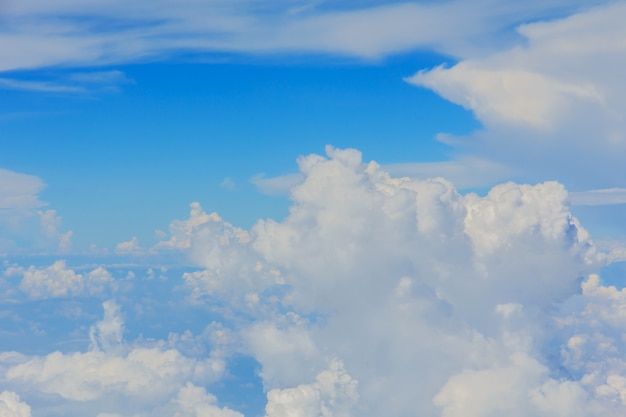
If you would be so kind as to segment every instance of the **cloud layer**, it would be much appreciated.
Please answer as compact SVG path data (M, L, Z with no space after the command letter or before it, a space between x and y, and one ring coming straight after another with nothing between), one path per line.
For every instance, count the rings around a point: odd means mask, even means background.
M610 5L595 8L560 19L530 23L519 26L517 30L522 39L514 45L492 53L467 57L451 67L442 66L422 71L407 79L409 83L434 90L444 98L473 112L485 128L465 138L445 138L464 158L475 157L508 167L509 177L535 181L547 178L557 179L575 190L623 188L624 166L620 159L626 145L624 118L626 103L623 98L626 87L619 69L626 61L626 48L621 40L625 37L623 22L626 15L626 7L621 1ZM456 163L470 175L471 169L461 158ZM497 179L498 170L492 170ZM581 169L583 159L585 168Z
M30 0L3 2L1 12L8 23L0 33L1 59L0 71L41 68L61 65L72 66L89 66L161 58L178 51L213 52L274 53L279 52L316 53L374 59L419 48L432 48L441 53L464 56L474 49L493 48L495 35L518 23L539 16L561 15L589 6L589 2L555 0L504 5L490 0L480 0L472 2L454 1L441 3L419 2L370 1L356 7L352 2L299 1L295 2L212 1L208 2L161 0L157 2L139 1L131 3L116 1L95 1L80 3L57 0L51 1ZM5 80L9 88L25 88L29 86L18 80ZM59 85L35 84L30 87L40 90L65 88ZM498 37L506 41L510 35Z
M32 354L0 353L0 379L6 388L4 403L23 413L60 407L68 417L96 410L99 417L253 415L223 402L213 392L234 377L236 358L250 358L259 366L250 378L259 378L266 395L265 416L436 416L619 416L626 408L626 361L622 356L624 291L604 285L595 273L608 261L568 209L568 192L556 181L530 185L507 183L496 186L485 196L459 194L451 183L443 179L393 178L374 162L364 163L358 150L326 148L327 156L311 155L298 159L302 181L291 190L292 207L284 221L260 220L249 230L240 229L193 203L189 219L172 222L170 236L143 255L158 257L173 251L187 254L196 267L172 277L164 268L158 280L151 268L142 287L135 273L116 279L126 269L115 266L78 273L60 261L48 267L5 266L5 274L31 297L20 302L43 302L41 297L103 297L103 292L90 292L88 282L109 286L117 301L105 300L100 318L87 329L73 331L88 337L84 348ZM125 319L158 305L170 305L181 317L201 314L191 331L187 321L160 322L166 336L127 338ZM173 301L174 294L183 292L183 301Z

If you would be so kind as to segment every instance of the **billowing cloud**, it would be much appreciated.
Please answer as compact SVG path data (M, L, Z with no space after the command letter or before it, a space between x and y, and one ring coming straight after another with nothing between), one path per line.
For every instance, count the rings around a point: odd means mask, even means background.
M91 348L85 352L64 353L57 351L44 356L32 356L9 354L0 356L3 384L37 390L42 393L55 395L69 402L102 404L103 399L118 398L119 405L112 407L122 410L126 404L133 408L138 404L148 407L158 405L163 398L179 396L177 403L181 411L176 415L193 417L202 415L203 410L213 410L215 398L189 384L193 382L204 383L216 380L224 372L224 363L219 357L191 358L182 354L176 349L162 343L145 346L127 344L122 338L124 322L119 305L112 301L107 301L103 304L105 317L90 328ZM239 414L225 411L221 415L232 417Z
M358 399L357 388L358 382L353 379L345 371L341 362L335 360L330 363L329 369L318 374L314 383L302 385L292 388L282 389L274 389L268 392L267 396L266 417L315 416L325 416L348 417L352 415L352 410Z
M43 410L52 397L73 416L83 415L86 407L104 416L129 417L137 415L196 417L204 415L235 417L244 412L212 395L212 383L236 379L233 357L252 359L266 397L265 417L374 416L378 415L443 417L504 415L541 417L622 415L626 409L626 364L623 334L626 323L624 290L604 285L596 272L609 261L569 210L569 195L562 184L552 181L531 185L508 182L494 187L484 196L459 194L452 183L442 178L422 179L391 176L375 162L363 162L358 150L327 148L326 155L307 155L298 160L302 181L289 192L293 204L284 220L261 219L249 230L239 229L193 202L189 219L172 222L169 235L154 251L184 251L195 266L182 271L173 287L163 287L168 280L151 280L135 294L124 292L124 305L110 300L103 303L104 317L90 327L88 349L31 354L0 353L0 379L6 387L19 395L29 392L28 404ZM160 332L170 332L168 338L125 340L125 315L140 313L152 292L183 295L160 304L176 305L178 317L196 315L205 330L195 334L176 321L158 323ZM60 275L55 281L71 288L77 277L55 263Z
M234 310L246 317L258 312L257 318L240 329L242 348L262 364L260 374L269 390L267 415L318 415L321 395L309 382L334 358L340 358L351 378L358 380L358 415L456 415L467 406L467 398L481 398L469 411L478 416L504 412L542 416L594 413L608 416L613 408L595 391L601 384L589 384L585 376L573 372L566 380L552 376L568 365L559 352L568 340L551 340L559 304L578 295L583 278L606 263L606 257L597 252L587 233L569 211L568 194L562 185L552 181L532 186L507 183L495 187L484 197L458 194L452 184L442 179L392 178L375 163L362 163L359 151L327 148L327 157L311 155L298 160L303 181L291 190L292 208L284 221L263 220L256 223L245 240L223 241L221 227L213 228L192 230L188 249L195 259L211 259L204 270L186 279L193 293L204 292L206 298L195 301L213 302L225 294L254 302ZM269 280L262 273L271 267L281 279ZM480 381L495 380L493 390ZM228 249L227 256L210 256ZM564 334L572 329L564 324Z
M191 383L188 383L180 389L176 398L172 400L169 406L163 411L158 411L152 415L162 416L187 417L202 417L206 416L217 417L243 417L243 414L225 407L221 408L216 405L217 401L216 397L207 393L204 388L195 386ZM167 413L163 412L167 409Z
M77 273L73 270L66 267L66 261L60 260L47 267L39 268L31 266L26 269L20 268L13 268L9 271L11 275L22 275L23 277L19 288L30 297L35 299L61 297L66 297L101 294L112 283L113 278L110 272L101 267L95 269L86 274Z
M510 357L508 364L497 368L466 371L452 377L434 398L435 404L442 408L441 417L478 417L494 415L505 415L513 417L538 416L572 416L570 417L597 415L597 405L588 404L588 395L578 382L556 380L548 377L548 369L536 360L518 352Z

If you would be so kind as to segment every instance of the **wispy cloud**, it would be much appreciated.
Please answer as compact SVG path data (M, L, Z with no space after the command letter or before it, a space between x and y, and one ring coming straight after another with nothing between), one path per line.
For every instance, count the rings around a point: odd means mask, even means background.
M28 81L6 78L0 78L0 89L19 90L31 91L49 93L84 93L86 89L76 86L64 85L53 82L35 81Z
M597 205L605 205L626 204L626 188L613 188L611 189L602 189L579 192L569 192L570 201L574 205L592 206Z
M107 71L75 72L67 76L67 80L83 84L114 85L125 83L132 83L133 81L126 76L123 71L115 70L109 70Z
M208 2L161 0L156 2L143 0L130 3L117 1L72 2L64 0L4 2L3 13L8 23L0 33L0 70L29 69L61 65L72 66L99 66L145 59L160 59L174 51L257 53L287 52L333 54L368 59L378 59L392 54L420 48L430 48L442 53L465 57L474 49L488 48L512 37L509 29L519 22L543 16L563 15L585 6L589 2L557 0L545 2L502 3L489 0L416 3L406 2L370 1L359 7L348 1L326 2L318 6L313 2L212 1ZM502 31L509 32L508 36L492 36Z
M566 188L554 181L533 185L509 183L494 186L485 197L459 194L449 181L393 177L374 162L363 161L358 150L327 148L327 156L309 155L298 160L302 178L293 190L289 215L281 221L261 219L249 230L239 229L193 202L188 219L171 222L169 236L153 249L184 252L197 267L183 270L119 265L75 267L61 259L45 266L22 266L8 262L0 263L0 287L16 306L9 317L21 331L15 335L49 341L52 333L62 341L81 339L81 344L38 343L36 352L29 346L0 352L1 405L21 411L22 415L59 413L69 417L147 415L158 417L195 416L243 417L232 405L251 415L271 417L326 415L459 417L495 415L524 416L610 417L623 414L626 404L622 396L626 367L624 338L626 291L604 284L595 272L609 261L623 259L623 248L608 243L609 257L599 252L587 232L570 213ZM236 398L241 397L241 358L255 363L244 382L254 381L257 394L266 398L253 412L250 401L232 404L209 393L226 386ZM133 252L138 242L134 239L121 245Z
M234 190L236 185L235 181L231 178L229 177L225 177L220 184L220 187L224 189L229 191L233 191Z
M619 68L626 64L626 48L622 40L626 37L626 29L623 22L626 17L626 5L621 1L560 19L520 25L516 30L522 38L516 45L495 52L469 57L450 67L439 67L421 71L406 80L410 83L433 90L444 98L473 112L484 127L464 138L455 138L453 144L460 159L472 156L504 165L523 174L525 181L537 181L547 178L557 179L570 186L600 189L625 186L626 170L622 155L626 152L626 124L623 115L626 111L626 83ZM608 193L595 193L595 200ZM585 201L592 201L589 194Z
M510 168L502 164L487 160L475 157L463 157L453 161L439 162L405 163L388 164L383 167L394 175L415 177L418 178L427 178L442 177L453 182L458 188L463 189L493 185L499 182L509 180L514 176L515 172Z
M44 93L77 94L85 94L97 92L115 92L119 90L120 85L134 82L121 71L117 70L109 70L106 71L75 72L53 80L29 80L14 78L0 78L0 89L28 91Z
M294 173L273 177L265 177L265 174L259 174L255 176L250 180L252 184L256 186L258 190L262 193L270 195L274 195L287 194L294 186L303 181L304 177L298 173Z

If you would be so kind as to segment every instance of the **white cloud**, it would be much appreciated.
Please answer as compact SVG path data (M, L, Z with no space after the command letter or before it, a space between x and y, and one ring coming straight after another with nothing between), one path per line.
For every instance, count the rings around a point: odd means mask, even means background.
M19 396L15 393L10 391L4 391L0 393L0 414L4 417L31 417L31 410L28 404L21 401Z
M116 245L115 250L116 253L124 254L125 253L136 253L142 250L141 249L137 236L133 236L130 241L121 242Z
M310 382L334 356L342 359L352 378L359 381L358 415L435 416L443 412L450 417L466 406L463 392L482 398L469 410L478 416L494 414L501 408L523 415L552 416L580 412L609 416L607 399L595 391L606 383L600 379L590 383L580 375L561 380L552 376L568 364L558 356L559 344L549 339L558 304L580 293L580 279L604 265L607 257L597 252L587 233L569 211L568 192L555 181L530 186L508 183L494 187L486 196L460 195L451 183L440 178L424 180L391 177L375 163L362 163L359 151L327 148L327 157L312 155L298 159L303 180L290 191L293 204L285 221L261 220L241 239L232 239L231 226L195 207L188 222L175 222L185 230L185 249L196 259L204 260L207 270L188 274L185 278L200 303L228 303L227 315L239 315L243 321L238 330L242 350L259 361L264 385L275 395L268 399L267 415L323 415L321 395ZM476 382L493 378L503 382L498 385L502 399L491 397L492 391ZM247 311L242 300L254 300ZM556 350L556 359L547 355Z
M237 417L241 413L222 406L207 389L227 373L229 355L248 355L259 363L257 372L267 393L266 417L432 416L616 416L626 411L626 339L626 291L604 285L594 273L607 262L569 209L568 192L559 182L546 182L534 185L507 183L496 186L485 196L459 194L447 179L394 178L374 162L364 163L358 150L326 148L326 156L310 155L298 159L302 181L291 190L292 206L284 221L260 220L249 230L242 230L192 204L189 219L172 222L169 238L154 249L184 251L199 268L194 271L185 270L176 291L187 289L192 305L176 302L181 311L206 312L207 328L197 337L186 329L173 333L165 340L125 341L122 309L114 300L103 303L104 317L91 327L89 349L34 355L0 352L0 382L10 391L73 408L72 417L82 410L114 416L200 417L206 415ZM77 274L62 263L24 270L5 262L7 279L32 271L29 289L39 295L80 294L89 274ZM159 280L150 281L150 291L136 290L142 300L158 290ZM107 276L103 268L93 276Z
M592 86L573 83L566 83L556 78L552 79L543 74L519 69L491 69L489 63L483 68L474 68L471 61L460 63L451 68L440 67L427 71L421 71L406 80L410 83L432 89L447 99L474 112L481 121L487 125L510 124L528 125L534 128L549 129L558 119L559 113L565 110L568 103L577 99L603 103L602 95Z
M35 176L23 174L0 168L0 208L3 210L35 209L46 205L38 199L37 195L45 186L42 180Z
M104 314L104 318L91 327L90 334L91 346L93 350L111 351L122 344L123 336L123 319L121 315L120 308L114 301L108 300L103 303Z
M558 381L547 377L548 369L535 360L524 354L519 353L511 356L510 362L501 367L476 371L465 371L450 378L434 399L435 404L442 408L441 417L478 417L494 415L505 415L513 417L535 416L539 417L558 416L581 417L594 415L597 405L588 405L588 395L579 383L570 381Z
M61 217L57 215L55 210L39 210L35 213L39 216L41 224L41 228L45 237L52 242L58 241L58 251L61 253L65 253L69 251L71 246L71 239L73 235L73 231L69 231L62 233L58 230L61 224Z
M250 354L264 366L260 373L266 385L270 387L297 384L309 376L313 377L315 370L323 365L319 357L319 351L305 323L296 315L286 316L286 325L276 325L275 323L261 322L254 324L243 332L243 337ZM281 362L291 363L296 366L286 367L275 366ZM301 365L295 365L301 361Z
M456 138L449 143L458 148L456 164L469 157L476 157L509 167L516 177L534 181L550 177L580 189L608 189L624 187L625 168L620 156L626 151L625 123L622 115L626 109L626 85L619 69L625 64L626 46L621 41L626 35L623 22L626 16L626 7L621 1L578 12L568 17L525 24L516 29L522 38L515 44L487 54L468 56L456 65L423 70L406 80L412 84L434 90L444 98L471 110L484 125L484 130L478 131L465 138ZM573 196L587 202L591 201L592 195ZM600 194L593 194L593 201L598 199Z
M453 161L443 162L403 163L386 164L384 167L390 174L398 176L406 176L416 178L429 178L442 177L454 183L456 187L462 189L496 184L509 178L514 174L513 170L505 165L474 157L463 157Z
M287 194L293 187L302 182L303 178L301 174L288 174L281 176L266 178L264 174L258 174L251 179L252 184L256 186L259 191L265 194L272 195Z
M76 273L74 270L67 268L66 261L60 260L47 267L39 268L32 266L22 271L23 277L19 288L26 293L30 297L35 299L92 295L100 294L112 283L113 277L110 272L101 267L95 269L86 274Z
M337 360L333 360L328 369L318 374L314 383L302 385L296 387L283 389L272 389L267 393L266 417L308 417L319 416L350 417L352 409L358 400L357 383L344 369L343 364Z
M131 398L136 402L144 404L157 404L162 399L175 393L189 381L209 382L220 377L224 370L224 364L221 359L211 357L195 359L184 356L178 350L164 346L147 347L128 345L122 339L123 322L118 305L110 300L103 304L106 316L91 329L92 347L89 351L84 352L62 353L57 351L44 356L0 358L4 369L4 382L29 387L48 394L56 394L68 401L86 402L116 396Z

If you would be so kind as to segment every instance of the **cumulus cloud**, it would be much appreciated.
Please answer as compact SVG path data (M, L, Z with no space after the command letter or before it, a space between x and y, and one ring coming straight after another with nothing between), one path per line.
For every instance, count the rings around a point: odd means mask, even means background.
M46 204L38 199L37 194L44 188L44 184L41 179L35 176L15 172L4 169L0 169L0 206L3 210L20 209L29 209L41 207Z
M121 398L118 406L123 408L131 398L130 407L136 408L137 403L146 407L155 406L164 398L179 394L178 404L181 410L176 415L193 417L211 409L214 398L199 391L187 382L207 383L218 378L225 371L222 359L211 357L194 359L183 355L177 350L166 345L142 346L125 343L122 337L124 324L119 306L113 300L103 303L105 317L92 327L90 333L92 345L89 351L65 353L57 351L44 356L4 355L0 357L4 383L36 390L43 393L56 395L67 401L81 403L99 401L112 398ZM239 414L224 412L220 415L232 417ZM110 411L114 416L116 411Z
M143 415L191 417L205 415L236 417L242 414L220 404L209 384L228 374L229 354L253 358L267 398L265 416L435 416L615 416L626 411L626 362L624 358L625 290L604 285L595 272L608 262L570 210L566 188L553 180L533 185L507 182L494 187L484 196L459 194L452 183L442 178L421 179L391 176L375 162L364 162L358 150L327 147L325 155L307 155L298 160L302 181L291 189L290 213L283 221L260 220L249 230L239 229L193 202L189 219L172 222L169 237L156 248L186 252L196 268L182 271L177 291L186 291L188 304L179 303L182 311L201 312L208 325L201 337L182 330L162 340L126 342L122 307L114 300L103 303L104 317L90 327L90 346L87 350L31 355L0 353L0 381L16 394L23 390L76 407L76 403L106 415ZM55 263L58 288L33 279L46 294L73 290L78 275ZM207 341L207 350L197 345L197 337ZM31 271L34 275L53 272L43 268Z
M30 297L35 299L91 295L101 294L113 281L113 277L110 272L100 266L86 274L80 274L69 268L67 268L66 261L60 260L47 267L39 268L31 266L20 271L23 277L19 288ZM13 274L17 273L14 269Z
M341 362L333 359L328 369L318 374L314 383L302 385L291 388L270 390L267 395L266 417L317 416L325 416L348 417L352 415L351 410L358 400L357 387L358 383L345 371Z
M29 91L43 93L70 94L86 94L92 92L113 92L118 91L119 85L133 82L125 76L123 72L116 70L106 71L78 72L70 74L62 80L22 80L10 78L0 78L0 89Z
M193 249L195 240L204 237L208 237L212 239L218 239L220 244L227 244L232 240L246 242L249 238L247 232L242 229L234 227L230 224L222 221L221 217L216 213L212 213L208 214L203 211L199 203L195 202L191 204L190 218L185 221L176 221L171 224L169 230L171 235L169 240L160 242L156 246L157 249L162 248L180 249L185 250Z
M97 1L86 4L57 0L53 1L29 0L17 2L7 2L3 7L3 13L11 23L0 35L0 45L9 45L13 48L2 48L0 71L67 65L103 65L166 56L173 51L268 53L284 52L332 54L370 59L377 59L396 53L422 48L433 48L442 53L461 56L476 49L491 49L494 43L506 42L511 38L510 29L515 24L541 16L561 15L589 6L588 2L556 0L505 5L488 0L479 0L469 3L458 0L440 3L390 2L378 0L358 5L345 1L322 3L305 1L293 2L280 1L260 4L250 1L177 2L170 0L160 1L157 6L153 2L137 1L132 4L116 1ZM101 22L116 22L103 31ZM505 36L499 36L497 42L492 35L504 32Z
M496 415L505 415L513 417L536 416L581 416L596 415L597 405L588 403L588 394L578 382L557 380L547 377L548 369L536 360L521 353L511 355L508 363L500 367L475 371L466 371L452 377L434 398L434 403L442 409L441 417L478 417Z
M217 401L216 397L206 392L205 388L198 387L191 383L188 383L180 389L176 398L172 400L170 406L166 408L169 413L157 412L156 415L179 417L202 417L206 416L217 417L243 417L243 414L225 407L221 408L216 405Z
M21 401L19 396L15 393L10 391L4 391L0 393L0 413L4 417L31 417L31 410L28 404Z
M136 253L142 250L141 249L138 238L134 236L130 241L121 242L117 244L115 248L115 252L120 254L129 253Z
M204 269L185 278L193 293L205 291L196 301L214 303L226 294L232 299L250 299L249 306L227 310L243 318L239 333L243 350L259 361L264 385L269 389L266 415L325 415L323 395L310 382L334 358L340 358L353 379L358 381L358 415L454 415L465 409L477 416L511 412L515 415L611 415L612 406L596 390L606 382L589 382L589 377L573 371L560 351L568 339L552 340L559 319L558 306L581 293L580 285L586 276L606 263L607 257L596 250L587 233L569 210L568 192L556 181L530 185L507 183L495 187L485 196L459 194L451 183L443 179L393 178L374 162L364 164L358 151L327 148L327 156L311 155L298 160L303 181L292 189L290 215L281 222L260 219L243 240L229 240L225 250L223 225L188 229L186 250L196 259L211 259ZM206 216L200 211L194 211L188 224ZM553 376L564 369L572 370L567 378ZM268 269L276 270L273 280L264 275ZM571 335L572 328L564 325L558 330ZM468 407L468 400L475 397L481 400Z

